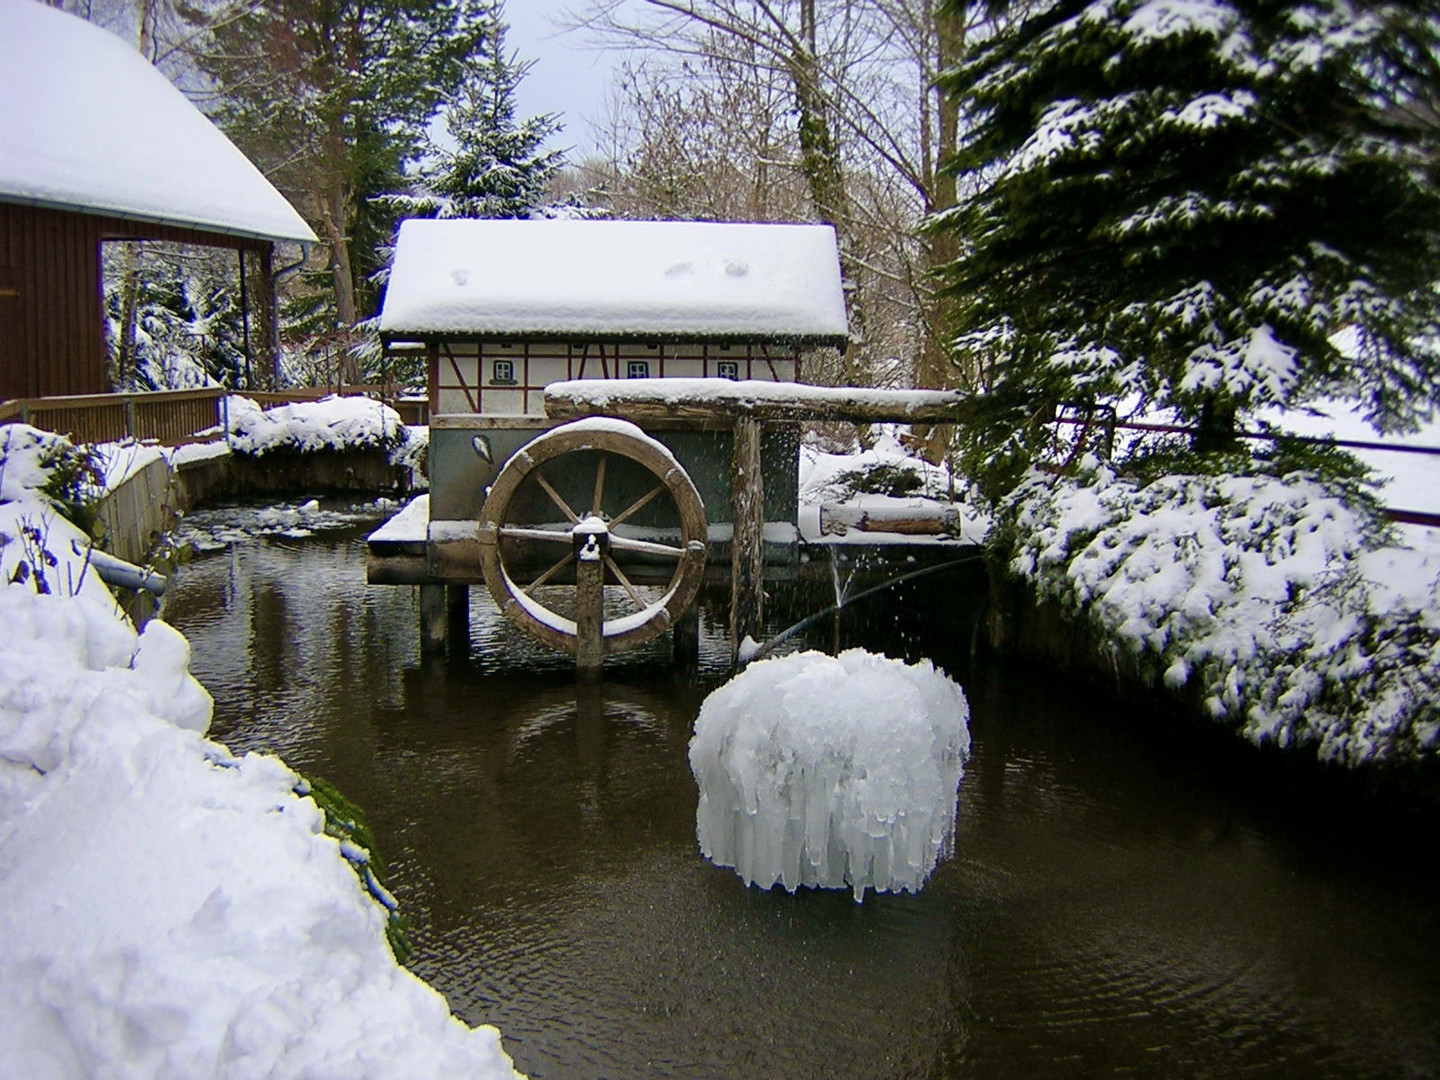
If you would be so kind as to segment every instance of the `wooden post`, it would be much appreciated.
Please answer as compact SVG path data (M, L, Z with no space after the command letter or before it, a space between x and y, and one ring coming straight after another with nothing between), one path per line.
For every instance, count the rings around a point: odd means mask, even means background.
M439 584L421 584L420 590L421 653L426 656L440 655L444 653L446 640L446 586Z
M672 628L672 656L677 665L687 668L698 667L700 647L700 625L699 604L697 603L682 613Z
M598 673L603 666L604 646L603 629L604 567L597 538L593 535L587 538L589 542L578 546L576 565L576 660L578 673L588 675Z
M469 585L446 585L447 645L452 652L462 655L469 640Z
M740 645L747 636L759 641L763 617L764 523L764 490L761 469L761 421L748 417L737 417L735 422L731 478L733 531L731 548L732 586L730 621L730 640L732 657L737 657Z

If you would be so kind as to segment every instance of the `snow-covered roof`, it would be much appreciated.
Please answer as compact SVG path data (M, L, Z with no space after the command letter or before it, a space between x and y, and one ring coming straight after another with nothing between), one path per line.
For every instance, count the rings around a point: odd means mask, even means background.
M387 337L466 335L782 340L844 345L847 324L834 229L819 225L632 221L451 219L406 221L401 228L380 324Z
M31 0L0 0L0 105L5 117L0 126L0 201L91 212L262 239L316 240L312 231L292 207L248 159L155 68L119 38L76 17Z

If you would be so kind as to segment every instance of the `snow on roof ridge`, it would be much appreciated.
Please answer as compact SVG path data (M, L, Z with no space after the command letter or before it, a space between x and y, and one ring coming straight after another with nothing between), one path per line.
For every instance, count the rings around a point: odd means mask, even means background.
M231 141L153 66L118 37L79 18L31 0L0 0L0 103L6 107L6 120L0 127L0 201L69 209L256 238L313 241L317 238L296 211ZM136 130L137 122L145 125L144 138Z
M847 327L835 232L829 225L720 222L550 220L411 219L402 224L381 320L382 334L408 335L720 337L844 343Z

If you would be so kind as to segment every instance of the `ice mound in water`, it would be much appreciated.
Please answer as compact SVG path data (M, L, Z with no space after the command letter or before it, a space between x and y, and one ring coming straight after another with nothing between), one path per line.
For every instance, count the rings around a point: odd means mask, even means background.
M917 890L952 847L960 777L969 752L968 705L961 688L928 660L912 666L855 648L835 657L812 651L758 662L709 695L702 705L688 753L700 790L696 832L702 852L718 865L733 867L746 882L768 888L779 882L792 892L799 886L851 887L860 902L867 887L880 891Z

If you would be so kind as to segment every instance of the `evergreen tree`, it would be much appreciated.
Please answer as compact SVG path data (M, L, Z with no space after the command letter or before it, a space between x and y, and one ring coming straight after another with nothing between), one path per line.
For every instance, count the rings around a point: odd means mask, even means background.
M263 5L241 2L214 22L199 65L217 83L221 124L311 222L327 246L335 322L343 329L352 326L374 304L367 282L379 263L376 249L390 237L393 224L387 208L373 197L404 189L406 168L425 153L427 127L444 101L462 84L467 60L485 39L488 4L474 0L274 0Z
M484 43L467 61L463 88L444 112L449 141L432 148L431 159L421 174L418 194L393 197L384 201L403 217L478 218L524 218L544 211L551 181L564 164L564 151L543 149L547 140L561 129L556 116L545 114L517 123L515 93L533 62L519 62L517 53L505 51L504 0L488 0L483 18L487 30Z
M563 151L544 149L545 141L560 130L554 115L540 115L516 124L515 91L532 65L518 62L517 53L505 51L504 37L508 28L503 19L503 2L496 0L491 9L493 22L484 47L471 61L463 96L446 115L447 128L456 147L441 154L433 189L445 201L440 217L523 218L544 206L550 181L563 164Z
M1411 110L1396 109L1392 48L1397 24L1434 43L1435 23L1414 5L1318 0L1300 5L1270 0L1058 0L1042 5L1013 32L992 37L944 78L969 118L954 165L967 198L935 224L956 234L961 253L947 273L956 304L961 358L984 361L985 383L973 396L962 438L970 468L1002 491L1028 462L1054 448L1056 407L1131 404L1169 409L1200 431L1192 450L1220 448L1231 440L1238 414L1265 405L1291 405L1318 391L1359 400L1377 425L1404 428L1440 401L1440 228L1435 157ZM1334 340L1347 327L1359 332L1360 358L1347 361Z
M249 386L250 366L246 353L247 329L236 289L237 255L229 250L161 242L118 242L102 244L103 281L112 371L119 371L118 354L127 319L131 328L129 365L124 378L113 379L118 390L164 390L209 385L243 388ZM136 268L133 299L126 290L126 276L120 271L128 265ZM138 249L131 258L130 246Z

